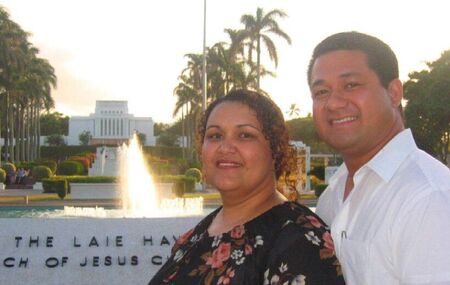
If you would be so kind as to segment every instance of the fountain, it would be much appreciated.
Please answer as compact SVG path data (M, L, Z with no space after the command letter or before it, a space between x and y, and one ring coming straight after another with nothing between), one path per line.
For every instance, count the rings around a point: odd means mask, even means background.
M139 148L135 135L129 145L121 147L119 152L122 176L121 183L123 191L122 209L86 208L68 207L64 208L64 215L71 218L14 218L0 219L0 284L84 284L146 284L169 256L170 250L178 236L196 224L203 216L202 199L169 199L163 195L158 195L151 177L146 168L143 156Z
M99 207L92 208L74 207L65 207L63 212L57 212L59 216L77 217L78 216L84 217L103 218L108 217L117 218L162 217L196 216L204 215L203 206L203 198L180 198L170 197L172 193L162 193L157 189L146 163L137 138L136 134L134 134L128 145L124 144L117 150L118 162L118 166L120 177L121 209L106 209ZM105 155L106 149L104 148L101 152L102 167L104 167ZM45 216L50 217L55 213L50 213ZM115 152L109 154L115 156Z

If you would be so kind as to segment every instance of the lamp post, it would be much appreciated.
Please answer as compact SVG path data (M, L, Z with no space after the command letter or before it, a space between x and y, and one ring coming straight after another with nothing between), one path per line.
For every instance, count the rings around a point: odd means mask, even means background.
M203 87L202 85L203 105L202 103L203 115L206 111L207 93L207 84L206 63L206 0L204 0L204 6L203 17L204 15L203 22L203 56L202 61ZM206 183L204 179L202 181L202 191L205 192L206 190Z
M203 103L202 105L204 113L206 111L207 93L207 83L206 64L206 0L204 0L204 10L203 33L203 51L202 66L203 82L202 91L203 99Z

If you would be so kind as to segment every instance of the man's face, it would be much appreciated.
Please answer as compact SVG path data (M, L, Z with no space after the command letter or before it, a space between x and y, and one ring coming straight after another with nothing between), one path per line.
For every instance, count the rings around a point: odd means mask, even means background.
M318 133L322 139L341 153L345 158L354 157L362 157L375 153L389 141L398 131L400 116L397 110L402 94L401 82L393 79L387 90L382 86L376 73L368 66L367 57L363 52L355 50L339 50L324 54L316 59L312 68L310 85L313 102L313 116Z

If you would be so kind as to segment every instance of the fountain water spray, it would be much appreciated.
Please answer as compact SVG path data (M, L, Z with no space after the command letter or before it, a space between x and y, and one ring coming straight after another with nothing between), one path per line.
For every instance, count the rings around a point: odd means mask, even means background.
M119 150L120 172L121 179L122 203L125 216L130 217L163 217L176 216L199 215L203 215L203 198L164 198L159 195L152 177L149 171L139 144L138 139L135 133L128 146L125 143ZM168 196L166 192L164 196Z
M134 134L128 145L124 144L117 151L119 167L120 185L120 189L122 205L122 209L105 209L101 207L90 208L65 206L63 212L55 211L51 215L55 215L66 217L85 217L108 218L117 218L128 217L133 218L150 217L169 217L192 216L200 216L205 215L203 208L203 198L166 198L173 195L168 187L156 187L146 163L136 134Z
M153 180L149 172L139 145L138 139L135 133L128 146L125 143L119 150L120 173L122 200L122 207L126 215L151 217L152 216L157 216L159 207L158 203L159 199Z

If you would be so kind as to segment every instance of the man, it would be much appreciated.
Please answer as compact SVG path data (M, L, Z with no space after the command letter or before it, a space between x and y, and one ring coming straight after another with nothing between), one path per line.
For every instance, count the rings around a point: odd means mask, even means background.
M318 133L323 140L340 152L344 161L330 181L329 186L319 199L316 212L330 226L337 256L340 260L347 284L450 284L450 170L440 162L417 148L410 130L404 127L401 105L403 94L402 84L398 77L398 63L395 55L388 45L374 37L356 32L347 32L333 35L325 39L315 48L308 69L308 80L313 100L313 116Z

